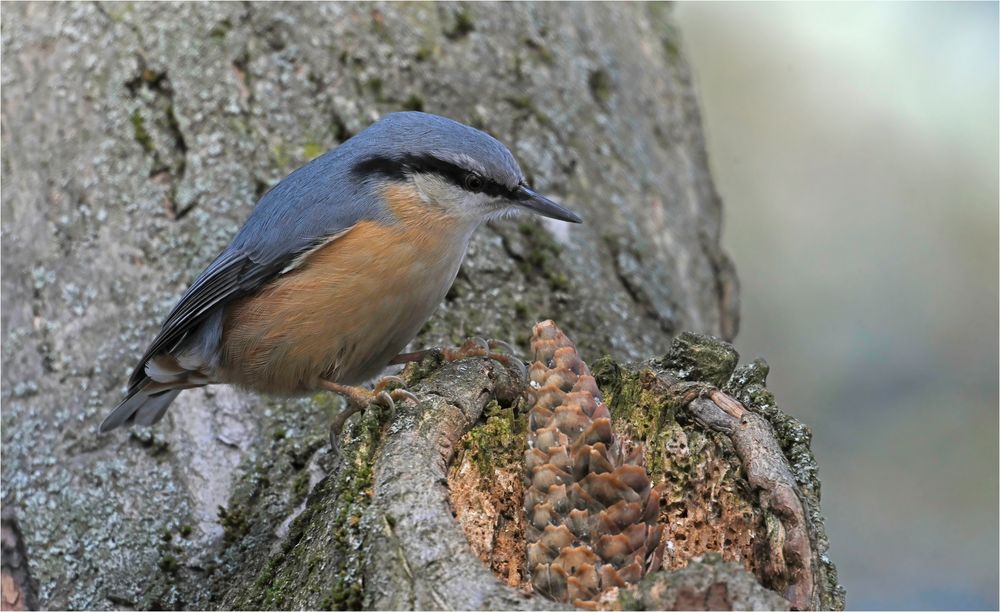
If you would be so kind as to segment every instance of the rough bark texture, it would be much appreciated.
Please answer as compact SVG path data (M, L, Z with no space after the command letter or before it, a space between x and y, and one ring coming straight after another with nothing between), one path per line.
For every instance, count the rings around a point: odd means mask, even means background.
M552 607L494 583L464 543L443 499L450 445L474 428L486 403L503 411L507 374L483 359L410 375L423 401L388 420L373 410L351 420L339 459L324 450L328 422L338 403L328 395L292 400L268 399L227 387L185 392L158 427L96 437L98 422L118 400L130 367L180 293L232 236L260 194L290 170L360 130L380 113L416 107L483 127L511 146L534 184L585 214L582 227L510 220L479 230L455 287L416 344L456 343L471 334L505 339L526 348L533 321L556 318L588 359L632 360L663 353L675 333L688 329L731 338L737 327L735 274L719 246L720 204L710 182L695 97L668 12L660 5L514 4L28 4L5 5L2 18L2 174L3 502L17 511L19 532L39 605L49 608L180 607L462 607Z

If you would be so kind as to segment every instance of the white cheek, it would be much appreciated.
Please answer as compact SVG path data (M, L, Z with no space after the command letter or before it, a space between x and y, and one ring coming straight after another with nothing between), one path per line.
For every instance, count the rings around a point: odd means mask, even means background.
M466 199L464 203L465 215L471 218L473 217L480 221L491 218L499 210L503 210L498 206L495 198L486 194L480 193L470 193L466 192Z
M435 177L422 175L414 175L412 179L419 195L424 202L430 204L438 204L442 199L442 193L445 187L440 180Z
M471 221L480 221L487 216L492 209L489 196L481 193L471 193L433 175L417 175L412 178L423 201L430 205L439 207L447 211L451 215Z
M455 190L451 195L449 209L451 214L463 219L470 221L479 221L483 216L483 208L482 204L479 200L479 194L472 193L462 190Z
M501 220L521 216L525 213L524 209L513 206L505 206L501 204L490 209L486 214L486 220L489 221Z
M466 199L465 203L471 208L478 209L479 211L483 211L491 207L492 198L486 194L480 193L472 193L466 192Z

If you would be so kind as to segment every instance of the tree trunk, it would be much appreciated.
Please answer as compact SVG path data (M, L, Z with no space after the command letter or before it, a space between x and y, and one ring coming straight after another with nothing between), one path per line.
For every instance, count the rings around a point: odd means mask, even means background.
M737 279L719 244L721 205L710 180L696 101L669 10L653 4L269 4L25 3L3 10L2 173L3 501L17 517L17 542L30 570L22 600L49 608L180 607L554 607L509 585L526 586L515 559L504 577L497 554L475 548L476 535L452 516L449 486L463 462L512 466L519 460L526 380L489 359L419 365L406 373L421 402L387 414L372 408L348 423L339 457L327 449L327 425L339 402L328 394L295 400L267 398L226 387L183 392L159 426L97 437L95 428L119 398L130 368L180 293L231 238L259 196L286 173L359 131L383 112L420 108L486 129L511 147L534 186L584 214L585 224L573 227L529 219L501 221L479 230L454 288L413 346L455 344L472 335L504 339L527 352L533 322L554 318L591 362L607 355L599 382L616 403L615 423L647 443L647 456L682 435L698 435L739 473L739 442L684 412L692 403L660 400L663 416L648 432L637 425L638 396L621 400L654 365L618 366L665 353L683 329L731 339L737 331ZM762 400L764 365L739 383L733 354L720 374L692 378L731 392L773 426L807 514L805 528L812 546L810 606L843 606L818 512L819 487L805 429ZM688 565L689 559L714 547L781 591L786 579L726 550L723 540L694 547L669 565L703 586L730 581L731 605L766 605L768 594L746 573L710 558ZM759 482L739 494L749 518L735 538L786 533ZM696 462L665 464L652 459L652 478L693 477ZM690 605L691 599L644 599L654 583L646 583L618 605ZM700 340L674 345L674 359L698 364ZM667 398L678 381L656 375L645 396ZM491 525L519 522L520 509L508 507ZM485 435L513 422L500 443ZM484 467L481 492L498 486ZM758 396L738 397L752 382ZM675 580L663 572L646 580ZM509 537L510 551L524 544Z

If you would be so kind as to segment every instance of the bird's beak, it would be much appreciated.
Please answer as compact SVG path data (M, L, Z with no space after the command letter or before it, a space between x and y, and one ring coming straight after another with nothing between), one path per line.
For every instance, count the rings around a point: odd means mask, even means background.
M567 222L578 223L582 223L582 218L574 212L535 192L525 185L521 184L515 192L514 203L518 206L544 216Z

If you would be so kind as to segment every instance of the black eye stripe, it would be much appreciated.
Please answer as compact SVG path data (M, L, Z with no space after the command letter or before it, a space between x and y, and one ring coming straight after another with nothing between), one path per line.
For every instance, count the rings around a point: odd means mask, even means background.
M353 168L353 172L360 177L378 174L393 180L405 180L408 174L415 172L436 174L464 190L496 196L511 198L515 197L516 190L512 190L481 175L469 171L447 161L428 155L408 155L397 158L376 156L358 162ZM470 178L470 174L475 176L478 180Z
M359 178L363 178L372 175L380 175L391 180L404 180L406 177L405 166L398 161L387 157L372 157L363 160L355 164L352 169L352 173Z

